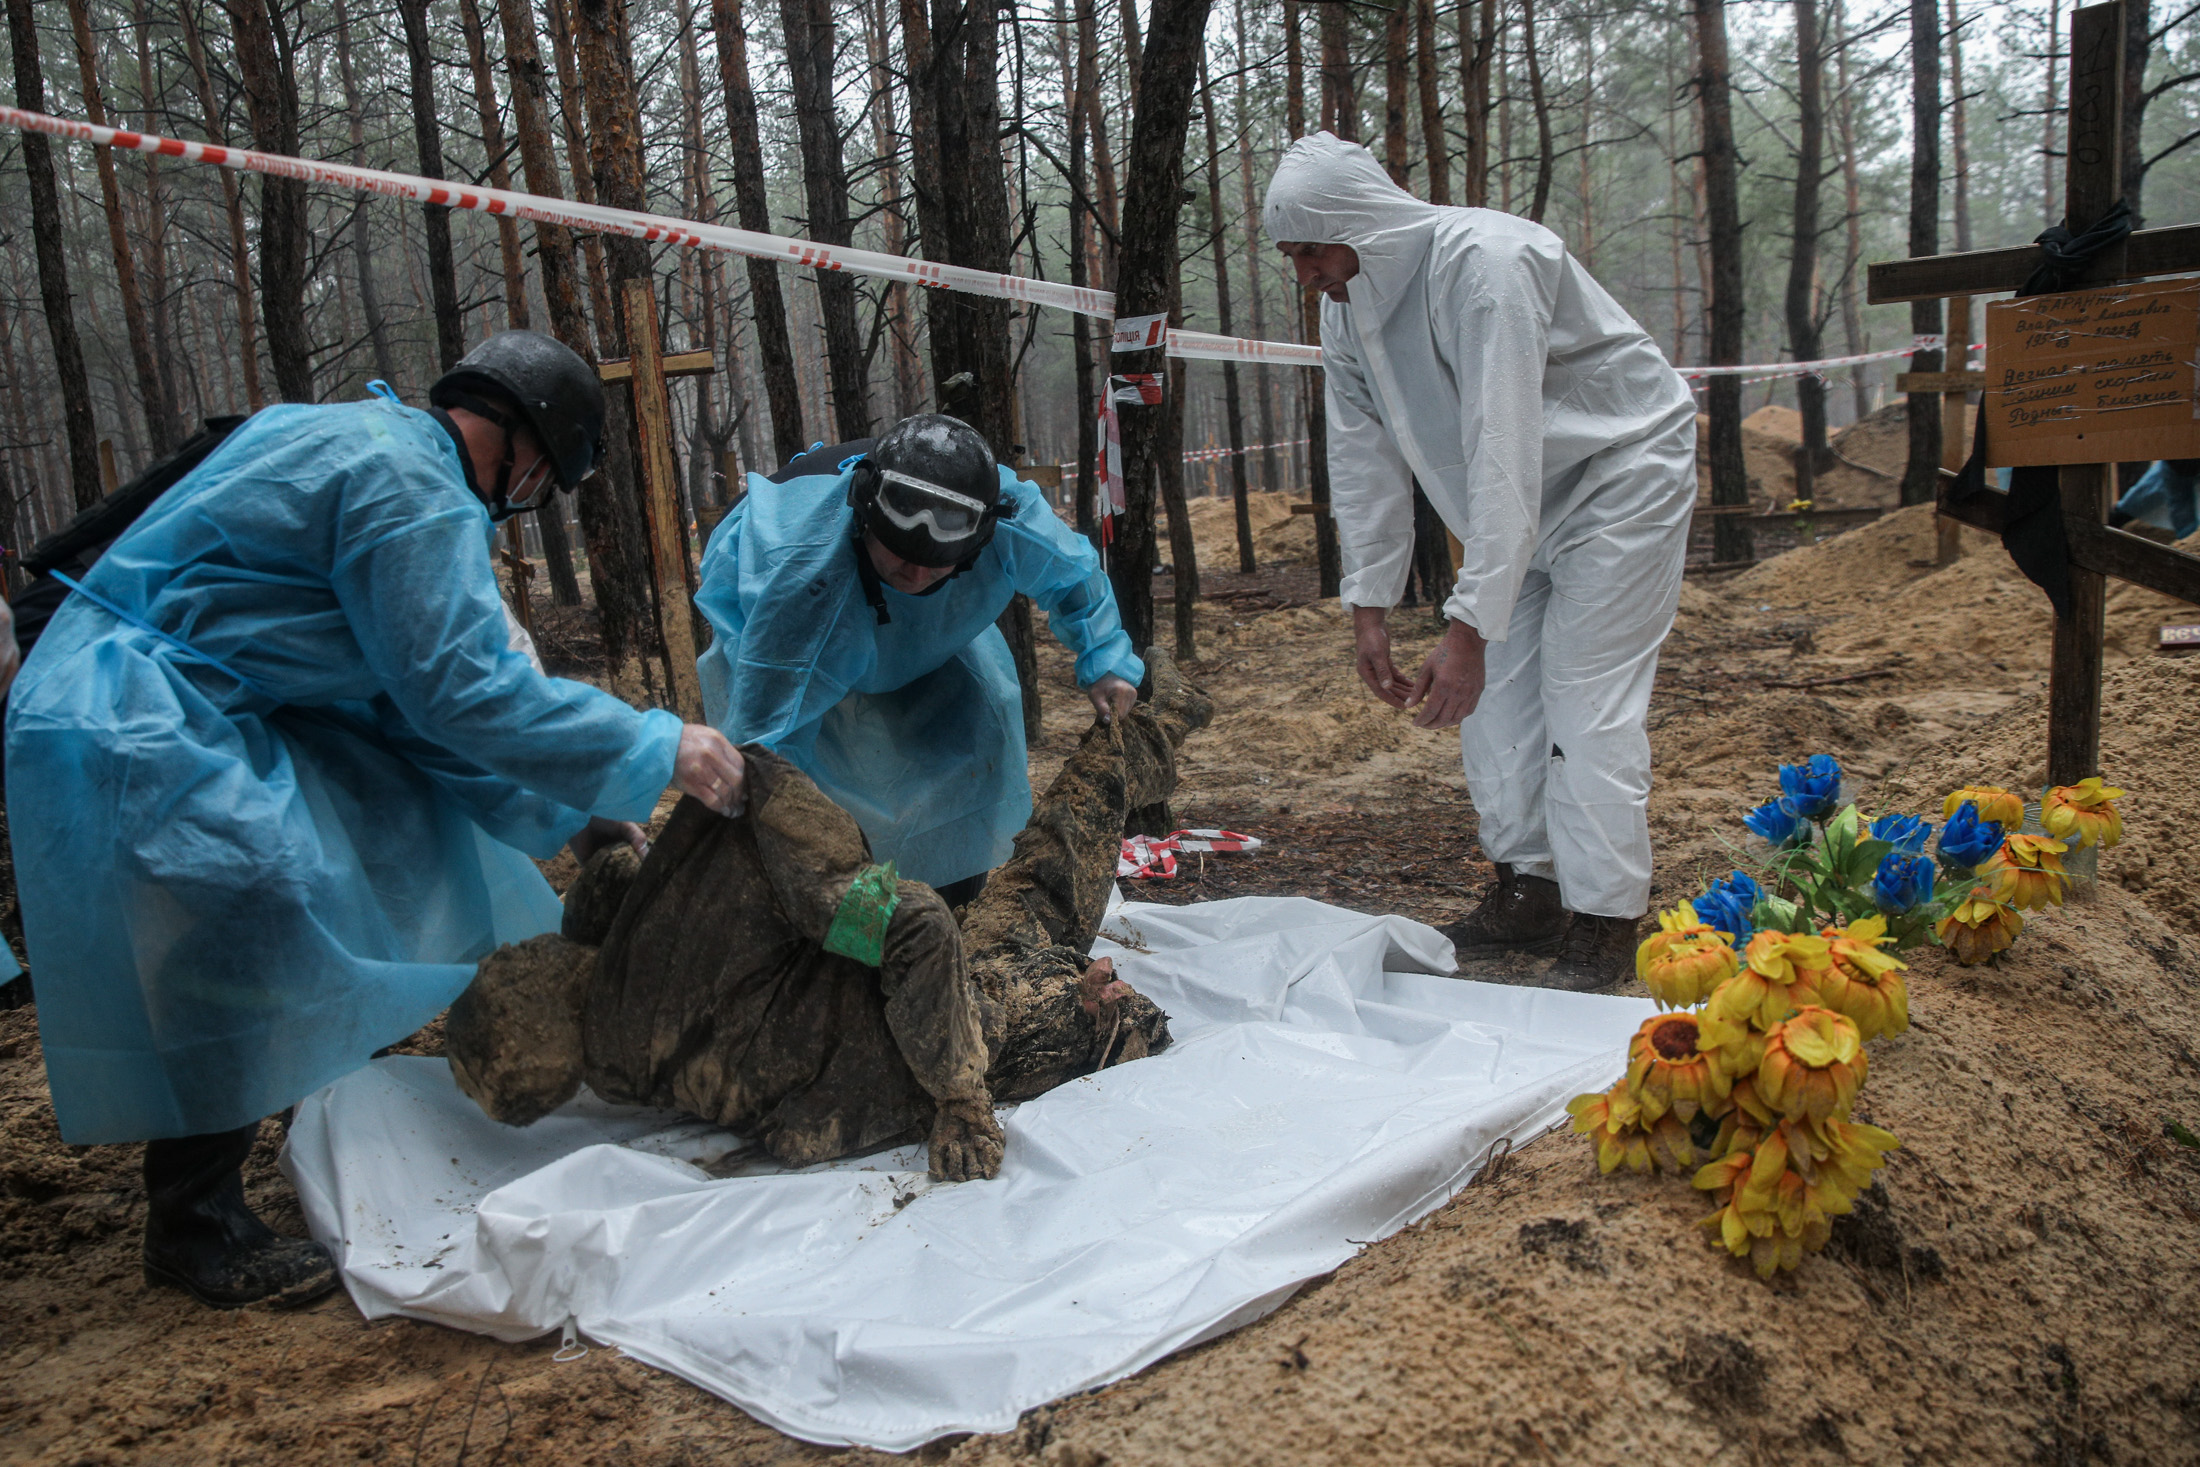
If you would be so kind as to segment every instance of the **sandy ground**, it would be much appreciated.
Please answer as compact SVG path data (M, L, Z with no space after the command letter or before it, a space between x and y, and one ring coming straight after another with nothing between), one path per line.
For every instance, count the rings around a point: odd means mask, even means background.
M1911 1032L1875 1043L1862 1110L1906 1142L1829 1251L1770 1286L1711 1250L1691 1224L1709 1208L1681 1181L1598 1177L1586 1142L1562 1133L1535 1140L1418 1227L1375 1245L1262 1321L1099 1392L1039 1409L1008 1435L933 1444L920 1460L1051 1464L1603 1462L2200 1462L2200 1154L2167 1135L2167 1122L2200 1131L2200 913L2182 844L2200 824L2200 663L2151 653L2153 627L2193 611L2123 589L2111 608L2103 765L2127 790L2127 832L2091 898L2039 916L2005 964L1963 971L1928 949L1914 958ZM340 1297L302 1314L208 1313L138 1281L136 1148L61 1146L45 1098L32 1009L0 1013L0 1460L51 1463L764 1463L877 1458L795 1444L704 1393L603 1350L557 1365L551 1340L513 1347L405 1321L366 1326ZM1660 904L1728 866L1742 806L1767 796L1775 761L1832 752L1868 808L1928 809L1956 782L2039 780L2048 622L2043 602L1991 542L1972 536L1955 566L1932 568L1930 515L1913 509L1716 584L1690 581L1651 712ZM1187 750L1176 816L1267 836L1273 847L1135 894L1175 901L1247 892L1291 892L1444 920L1485 880L1451 736L1421 731L1371 702L1352 681L1344 617L1285 574L1201 611L1199 672L1221 715ZM1061 658L1049 655L1046 731L1032 758L1042 779L1083 722ZM253 1199L279 1226L299 1226L267 1129L250 1171ZM1427 645L1426 614L1399 614L1405 659Z

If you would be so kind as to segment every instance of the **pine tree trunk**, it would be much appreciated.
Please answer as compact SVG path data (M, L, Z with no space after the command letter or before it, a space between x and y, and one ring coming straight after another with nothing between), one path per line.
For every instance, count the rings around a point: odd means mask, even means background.
M898 256L907 254L907 229L894 97L900 87L892 68L887 0L865 0L865 29L873 75L872 113L875 151L882 171L881 223L886 251ZM919 413L924 396L923 368L917 346L910 287L896 282L886 288L886 320L895 389L895 418ZM1085 317L1076 318L1076 330L1086 330ZM1073 109L1072 130L1078 122Z
M278 394L288 402L314 402L311 341L303 309L308 252L306 185L300 180L262 174L259 242L261 311ZM231 19L235 54L257 150L296 156L300 149L299 99L288 33L279 34L269 0L222 0Z
M1119 317L1168 312L1174 306L1178 259L1177 231L1183 196L1183 156L1209 0L1154 0L1128 162L1116 296ZM1155 547L1155 506L1168 427L1167 414L1131 407L1122 414L1123 463L1127 506L1110 571L1123 619L1135 648L1150 646L1155 636L1151 576ZM1166 371L1161 352L1138 353L1125 365L1133 370Z
M1716 365L1740 364L1745 320L1742 248L1724 0L1693 0L1700 60L1697 82L1702 122L1702 147L1710 256L1710 362ZM1710 422L1709 464L1713 507L1746 507L1750 502L1741 433L1741 383L1733 376L1711 377L1706 396ZM1714 561L1732 563L1754 560L1753 534L1738 512L1718 515L1714 524Z
M1286 53L1286 127L1289 138L1294 140L1306 134L1304 97L1305 91L1305 59L1300 23L1299 0L1284 0L1284 22Z
M1911 0L1913 158L1910 183L1909 248L1912 257L1939 253L1940 169L1940 45L1938 0ZM1939 394L1907 393L1908 457L1899 497L1904 504L1927 503L1937 498L1938 470L1942 450ZM1942 329L1942 309L1939 299L1911 302L1911 326L1914 335L1938 335ZM1945 356L1939 350L1915 352L1910 359L1912 372L1940 371Z
M1210 231L1209 245L1214 257L1219 331L1226 336L1235 334L1230 285L1228 228L1222 211L1219 132L1217 122L1218 101L1203 55L1200 68L1207 151L1207 221ZM1234 362L1223 363L1231 488L1240 573L1253 574L1257 568L1250 519L1249 491L1238 365Z
M440 125L435 105L433 67L427 24L427 0L396 0L404 34L410 70L410 102L420 175L437 180L445 178ZM447 373L465 355L465 340L455 276L448 205L424 204L422 208L427 268L436 329L439 367Z
M489 159L488 184L498 190L509 190L511 181L499 107L488 55L484 26L476 0L459 0L461 23L468 54L474 96L484 151ZM526 329L530 325L525 267L516 219L500 215L497 219L501 265L504 282L506 324L509 329Z
M820 243L845 246L852 242L847 178L833 93L835 38L831 0L780 0L802 161L808 217L806 236ZM814 276L824 328L826 358L839 441L851 441L872 435L864 341L856 319L856 280L845 271L820 267Z
M1490 92L1492 61L1497 38L1496 0L1480 0L1478 32L1470 38L1467 27L1472 8L1461 0L1458 19L1464 104L1467 123L1467 149L1464 203L1476 207L1486 206L1488 199Z
M1792 218L1790 262L1784 304L1792 360L1809 362L1823 356L1818 304L1818 239L1820 227L1820 190L1823 177L1823 58L1816 0L1794 0L1797 54L1796 176ZM1796 389L1802 425L1802 443L1795 455L1796 498L1813 499L1815 475L1832 466L1827 434L1824 382L1813 373L1797 378Z
M1427 171L1429 202L1439 205L1451 204L1448 145L1438 80L1437 32L1434 0L1415 0L1416 47L1415 61Z
M630 654L646 659L662 653L639 468L644 451L628 385L607 392L606 471L582 494L581 507L607 650L615 664ZM570 14L587 116L591 164L601 202L611 207L645 211L647 203L640 139L640 115L632 65L625 0L577 0ZM604 250L611 291L620 299L626 281L652 279L648 244L629 236L608 236ZM597 320L597 340L607 358L632 355L623 312L614 310Z
M377 376L397 387L402 383L374 277L372 249L368 229L370 195L361 192L354 201L351 224L354 262L365 324L374 357ZM351 160L355 166L366 166L364 112L352 59L349 16L346 0L335 0L333 13L338 71L350 128Z
M177 440L171 395L159 368L137 272L134 252L126 233L118 173L110 147L95 147L94 152L119 297L144 419L155 455L164 455ZM80 83L87 119L95 126L109 125L99 78L105 69L98 58L90 23L88 0L67 0L76 45Z
M175 294L170 289L168 236L170 208L156 154L142 154L146 178L144 228L147 321L163 403L170 416L170 431L179 442L186 435L185 420L189 415L183 404L184 379L193 375L180 371L176 355L180 337L175 319ZM165 97L158 96L151 49L151 24L145 0L134 0L132 15L138 76L139 108L143 129L156 134L164 130Z
M1115 275L1120 223L1120 201L1105 111L1100 97L1100 62L1094 0L1079 0L1075 11L1078 34L1078 91L1090 138L1091 160L1094 173L1094 216L1099 232L1097 274L1102 285L1112 290Z
M712 21L729 130L735 205L741 228L770 233L772 224L765 182L757 110L748 71L745 24L741 0L713 0ZM790 461L807 447L799 382L776 263L752 258L745 262L751 297L751 312L772 424L774 452L779 463Z
M1005 171L999 160L1000 113L997 87L998 19L988 0L936 0L928 20L918 0L904 0L903 17L912 95L912 145L922 244L927 259L1004 273L1009 270L1011 230ZM967 371L974 380L962 412L1005 459L1015 440L1009 335L1009 302L932 289L927 310L935 382L943 393L952 378ZM950 178L947 159L957 160Z
M248 410L257 411L265 403L259 368L256 310L250 273L250 261L239 177L231 170L220 169L219 174L229 235L231 270L239 332L233 354L241 369ZM228 135L215 99L196 5L185 3L177 7L207 139L217 145L228 146Z
M1265 340L1268 335L1262 280L1264 257L1259 224L1261 210L1256 188L1250 112L1244 0L1235 0L1238 67L1234 112L1244 220L1248 289L1254 338ZM1279 472L1274 394L1271 370L1264 362L1253 369L1261 452L1261 487L1272 493L1283 487ZM1250 571L1250 556L1241 555Z
M548 81L542 62L532 4L527 0L497 0L510 78L514 130L528 192L560 200L565 193L552 147L548 110ZM537 222L533 228L544 299L552 333L594 367L597 358L590 335L571 233L562 226ZM579 607L581 596L562 504L539 516L554 604Z
M1167 382L1156 442L1156 480L1165 512L1169 540L1174 622L1174 659L1182 666L1188 666L1197 659L1195 633L1197 604L1200 593L1196 546L1189 519L1184 480L1184 464L1186 365L1181 359L1171 359L1166 372Z
M29 184L32 240L40 286L41 304L54 357L62 399L72 501L77 510L97 502L103 492L97 452L97 431L87 372L73 313L57 181L49 140L43 133L23 132L20 143ZM7 0L16 107L41 114L47 111L32 0Z
M1547 208L1555 163L1553 136L1537 38L1535 0L1521 0L1523 28L1522 40L1527 68L1531 103L1538 136L1537 169L1528 218L1540 223ZM1723 17L1720 23L1723 58ZM1697 0L1700 9L1705 0Z
M1344 4L1322 3L1318 6L1321 55L1322 111L1325 126L1337 136L1347 141L1359 142L1359 104L1356 92L1350 52L1349 16Z
M1848 354L1861 354L1870 350L1863 326L1857 282L1863 255L1861 181L1855 138L1854 111L1848 59L1853 38L1847 27L1842 0L1834 0L1835 27L1840 36L1836 81L1840 98L1837 114L1841 148L1847 240L1842 283L1842 313ZM1859 421L1872 412L1868 368L1860 363L1849 371L1854 417Z
M587 135L570 0L542 0L558 79L559 110L565 133L573 199L583 203L596 203L591 146ZM601 324L615 316L601 233L584 232L577 241L584 267L593 321Z
M1086 95L1095 84L1062 0L1054 0L1061 63L1065 75L1073 80L1067 118L1068 142L1067 181L1070 190L1069 279L1075 287L1092 284L1092 204L1086 189L1088 120ZM1091 325L1083 313L1072 313L1072 342L1076 392L1076 486L1072 520L1080 534L1096 536L1098 532L1095 493L1098 482L1098 405Z
M1411 58L1411 10L1415 0L1398 0L1389 11L1384 25L1384 164L1393 182L1411 192L1411 151L1410 147L1408 93Z

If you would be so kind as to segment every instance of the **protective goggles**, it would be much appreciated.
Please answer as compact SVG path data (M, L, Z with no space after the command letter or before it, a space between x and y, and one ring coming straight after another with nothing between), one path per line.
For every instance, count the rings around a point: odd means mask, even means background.
M942 486L895 470L881 469L875 506L888 522L905 533L923 532L937 543L950 543L975 536L993 506Z

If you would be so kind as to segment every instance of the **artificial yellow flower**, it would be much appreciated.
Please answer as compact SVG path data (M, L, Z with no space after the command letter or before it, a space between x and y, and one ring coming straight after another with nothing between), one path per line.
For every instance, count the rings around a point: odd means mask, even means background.
M1695 1163L1695 1151L1687 1126L1671 1113L1651 1117L1635 1097L1627 1079L1623 1078L1611 1090L1577 1096L1565 1107L1574 1118L1572 1130L1591 1137L1596 1145L1600 1173L1610 1173L1623 1163L1632 1171L1645 1174L1662 1168L1679 1173Z
M1724 1102L1731 1084L1725 1074L1698 1046L1698 1017L1691 1012L1657 1014L1642 1025L1630 1043L1626 1084L1645 1115L1654 1120L1670 1111L1682 1122L1692 1121L1699 1110L1717 1110Z
M1673 1008L1693 1007L1736 970L1739 960L1727 936L1703 923L1690 902L1684 901L1675 908L1658 914L1659 930L1639 945L1636 963L1638 976L1662 1006Z
M1816 1203L1828 1213L1849 1211L1856 1196L1870 1185L1872 1173L1884 1165L1884 1153L1900 1147L1900 1140L1888 1131L1865 1123L1831 1119L1817 1123L1789 1123L1783 1128L1790 1147L1790 1163L1816 1187Z
M1979 870L1980 877L1993 883L1996 898L2023 910L2038 910L2051 903L2061 906L2070 883L2061 858L2066 846L2060 839L2019 833L2007 836L2000 851Z
M1757 1069L1764 1048L1764 1031L1755 1026L1748 1017L1729 1019L1721 1016L1715 1004L1706 1006L1698 1015L1697 1046L1727 1078L1730 1083L1743 1081Z
M2105 848L2119 843L2122 832L2122 821L2113 801L2125 795L2123 790L2105 786L2099 777L2090 777L2073 786L2058 786L2047 791L2042 800L2042 825L2049 834L2070 841L2072 850L2082 850L2097 844Z
M1755 1090L1763 1102L1786 1117L1817 1122L1845 1118L1869 1069L1856 1024L1831 1009L1813 1006L1805 1008L1768 1032L1764 1054L1755 1077Z
M1984 963L1996 954L2007 949L2023 931L2024 919L2015 908L1997 899L1992 889L1981 885L1937 923L1937 938L1953 952L1961 965L1972 966Z
M1863 1040L1904 1032L1908 1026L1906 981L1899 975L1906 965L1882 949L1888 940L1885 917L1876 915L1853 922L1845 928L1826 928L1823 934L1828 941L1832 966L1817 984L1823 1006L1839 1012L1856 1024Z
M1794 1009L1818 1002L1817 982L1832 965L1828 942L1819 936L1766 930L1755 933L1742 953L1741 967L1712 994L1706 1013L1728 1023L1754 1022L1759 1029L1768 1030Z
M1975 803L1979 820L1999 822L2005 831L2013 831L2022 825L2025 817L2024 801L2020 796L2002 787L1987 785L1965 786L1946 797L1943 809L1943 819L1952 817L1965 801Z
M1737 1152L1753 1151L1761 1142L1765 1134L1780 1124L1780 1117L1758 1097L1754 1076L1743 1076L1733 1082L1718 1134L1710 1149L1712 1157L1724 1157Z

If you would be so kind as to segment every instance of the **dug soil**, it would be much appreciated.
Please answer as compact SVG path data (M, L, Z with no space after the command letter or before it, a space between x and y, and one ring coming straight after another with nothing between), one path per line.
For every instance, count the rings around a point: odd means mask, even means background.
M1828 1250L1770 1285L1710 1248L1695 1223L1709 1208L1680 1178L1598 1177L1588 1143L1565 1132L1529 1137L1421 1225L1370 1246L1265 1319L1102 1390L1034 1411L1012 1433L933 1444L921 1461L1053 1464L1603 1462L2200 1462L2200 907L2185 846L2200 822L2200 665L2151 651L2157 625L2200 613L2122 590L2112 600L2102 763L2126 797L2127 832L2090 897L2040 914L1998 966L1962 970L1933 948L1912 955L1910 1032L1874 1043L1860 1112L1905 1142ZM792 1442L712 1397L605 1349L557 1364L554 1338L516 1347L408 1321L366 1325L340 1296L300 1314L210 1313L139 1281L137 1148L61 1145L45 1097L33 1009L0 1018L0 1459L54 1463L758 1463L887 1459ZM1938 814L1940 794L1961 782L2040 783L2048 616L1996 544L1971 536L1953 566L1933 567L1930 513L1911 509L1715 584L1691 579L1654 695L1656 902L1668 905L1733 864L1742 807L1768 796L1776 762L1832 753L1866 808ZM1214 727L1187 745L1175 821L1255 833L1269 844L1252 857L1211 857L1130 895L1169 902L1282 893L1448 921L1487 878L1451 735L1417 729L1358 689L1345 617L1299 566L1237 576L1230 528L1217 503L1194 670L1219 705ZM1042 781L1070 747L1087 710L1050 651L1045 729L1031 762ZM280 1227L300 1227L268 1124L249 1171L252 1201ZM1426 612L1398 614L1402 661L1417 659L1434 632ZM1281 538L1307 522L1269 511L1262 527Z

